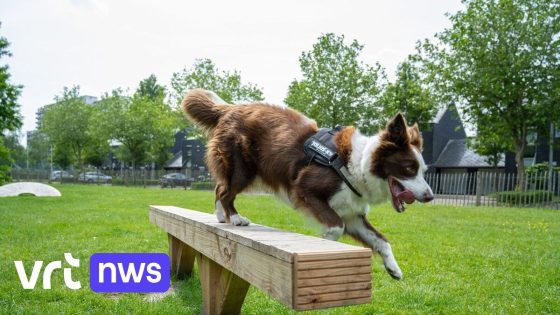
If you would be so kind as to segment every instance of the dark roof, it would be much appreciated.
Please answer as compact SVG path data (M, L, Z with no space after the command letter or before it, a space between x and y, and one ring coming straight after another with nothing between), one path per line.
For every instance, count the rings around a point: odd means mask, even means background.
M167 169L181 169L182 167L182 150L178 152L165 164L164 168Z
M436 161L433 166L437 168L488 168L493 166L488 164L485 157L478 154L471 149L467 147L467 139L454 139L448 141L448 142ZM498 164L498 167L504 167L504 159L503 156Z

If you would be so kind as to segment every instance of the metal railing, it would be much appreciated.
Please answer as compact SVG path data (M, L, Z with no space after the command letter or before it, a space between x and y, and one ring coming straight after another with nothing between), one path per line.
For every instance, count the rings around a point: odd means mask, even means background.
M432 188L435 195L433 203L440 204L462 206L491 206L530 207L560 209L560 172L554 172L550 173L545 171L526 174L523 183L518 183L517 173L509 173L484 171L474 172L432 173L425 174L425 178Z
M174 173L180 173L185 174L185 171L162 170L132 170L128 169L118 170L87 170L92 173L92 176L80 176L79 171L68 171L69 176L58 176L54 177L50 171L46 170L16 169L12 169L10 173L13 182L20 182L24 181L50 183L66 183L105 184L131 186L160 186L162 177L167 174ZM166 187L182 187L186 188L192 181L204 181L208 180L209 174L200 172L191 172L186 176L192 180L182 182L176 185L166 185Z

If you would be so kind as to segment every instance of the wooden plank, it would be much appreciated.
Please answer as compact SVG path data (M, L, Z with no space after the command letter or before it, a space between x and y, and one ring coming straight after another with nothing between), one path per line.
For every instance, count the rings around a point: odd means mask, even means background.
M304 287L317 286L346 283L351 282L360 282L371 281L371 273L363 273L365 274L353 275L349 275L328 277L316 278L302 279L298 279L298 286L300 289Z
M354 290L352 291L347 291L331 293L327 293L318 295L310 295L298 296L297 301L298 299L298 305L302 304L327 302L343 300L354 299L358 298L371 297L371 290Z
M208 273L228 274L225 284L235 275L244 283L251 284L288 306L298 309L300 304L305 304L308 309L345 305L368 295L371 299L371 249L365 248L275 229L255 224L242 227L217 222L214 215L175 207L161 206L151 206L150 221L163 228L170 236L170 248L176 264L182 247L177 244L184 244L186 249L200 253L199 268L209 268L204 276L201 275L201 281L211 288L229 286L220 284L215 276L208 276ZM204 309L211 313L218 312L221 306L212 295L222 294L206 287L204 295L206 300ZM233 314L239 309L243 299L231 298ZM175 269L181 269L178 264ZM213 302L207 301L214 298Z
M331 293L347 291L356 290L371 290L371 278L370 281L364 282L346 283L325 285L321 286L314 286L310 287L298 288L297 296L301 296L310 295L315 295L327 293Z
M299 262L298 255L294 255L293 263L292 282L292 290L293 288L292 295L292 307L295 307L297 304L297 298L299 290L299 281L298 274Z
M207 233L200 228L191 226L187 229L184 223L183 223L159 213L154 213L151 217L153 223L163 228L170 234L183 242L188 244L203 255L211 259L228 270L230 270L241 278L267 293L272 297L289 306L293 306L292 289L292 264L272 256L262 253L244 245L214 234Z
M216 314L231 315L239 314L250 284L233 273L227 270L202 254L198 254L197 261L199 270L202 292L203 290L203 301L202 314L211 315Z
M349 275L362 274L371 273L371 266L362 266L360 267L348 267L344 268L324 269L319 269L298 271L298 278L301 279L314 278L332 276Z
M152 213L159 213L166 216L187 224L191 226L195 226L205 231L231 240L256 249L262 252L286 261L292 262L294 253L306 253L312 251L329 251L340 252L361 250L365 250L371 252L371 250L351 245L319 238L275 229L256 224L252 224L248 226L234 226L224 223L218 223L214 215L170 206L150 206Z
M311 261L317 261L335 259L365 258L371 258L372 254L372 250L368 248L356 247L350 250L340 251L310 251L306 252L298 253L298 259L300 262Z
M298 270L302 271L303 270L319 269L330 268L353 267L366 266L371 266L372 261L370 257L366 258L350 259L324 260L326 261L314 261L300 262L298 265Z
M192 270L194 265L194 260L196 255L196 251L191 247L181 241L170 234L168 234L169 247L171 264L171 273L175 275L179 279L183 279L188 277L192 274Z
M300 311L332 307L335 306L341 306L361 304L367 304L371 303L371 297L360 298L343 300L332 301L312 303L302 304L297 305L296 309Z

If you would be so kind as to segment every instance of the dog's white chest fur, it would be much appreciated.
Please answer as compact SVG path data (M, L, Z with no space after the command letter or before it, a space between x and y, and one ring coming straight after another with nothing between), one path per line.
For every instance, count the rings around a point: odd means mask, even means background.
M353 183L363 196L361 198L352 192L344 182L341 185L341 189L330 198L329 204L341 218L355 217L356 215L365 214L369 211L369 204L374 205L386 201L389 196L388 186L385 180L372 175L369 170L371 165L372 153L379 144L379 139L377 136L371 137L365 137L357 131L352 135L352 151L348 167L349 171L353 176Z

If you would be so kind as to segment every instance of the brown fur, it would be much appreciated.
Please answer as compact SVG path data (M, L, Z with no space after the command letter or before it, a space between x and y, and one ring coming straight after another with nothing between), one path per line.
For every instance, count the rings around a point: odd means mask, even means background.
M355 127L346 127L340 132L335 135L334 140L337 150L338 155L339 155L345 164L348 164L352 151L352 136L355 131Z
M223 207L225 220L229 222L231 216L237 214L234 204L235 197L252 183L258 177L276 192L285 191L294 206L312 215L321 223L329 227L344 227L342 220L327 202L341 187L342 180L334 170L314 164L305 165L303 145L306 140L318 131L316 123L292 109L258 103L243 105L216 105L209 97L206 91L196 90L189 93L183 101L182 106L189 117L210 134L207 153L207 165L216 183L216 201L220 201ZM415 134L409 135L404 117L399 114L381 135L382 149L376 150L371 171L375 174L384 178L389 174L403 174L402 164L418 169L418 163L414 164L409 151L411 140L416 138ZM355 131L355 127L347 127L333 137L337 151L345 164L349 162L352 151L352 136ZM384 240L383 236L368 223L363 225Z
M394 119L389 122L385 130L380 133L380 145L378 149L373 152L371 168L371 172L384 179L391 175L401 178L412 177L417 173L419 166L418 162L412 150L412 146L416 146L420 151L421 147L421 140L419 131L410 131L413 129L419 130L417 126L409 128L403 115L399 113Z
M213 103L204 91L196 90L187 95L182 104L188 116L200 126L211 133L211 138L208 144L207 157L208 168L216 181L216 199L220 201L225 211L224 216L228 222L229 217L237 213L234 204L235 196L249 186L258 175L265 184L276 191L285 190L295 206L313 215L322 223L328 226L342 226L342 222L326 201L339 189L342 181L333 170L315 165L304 165L303 142L319 130L315 123L292 109L263 104L233 105L220 105L209 110L209 104ZM346 146L344 156L348 156L352 147ZM345 135L343 142L349 142Z

